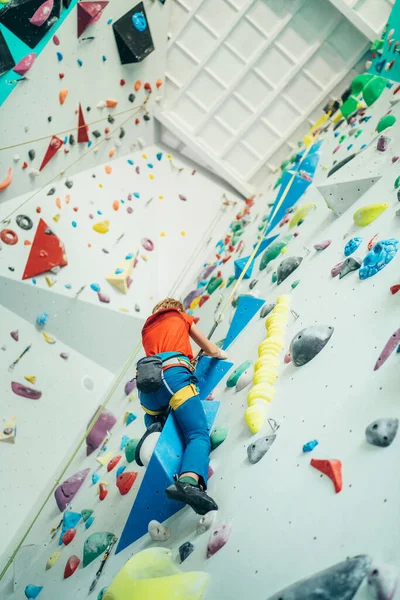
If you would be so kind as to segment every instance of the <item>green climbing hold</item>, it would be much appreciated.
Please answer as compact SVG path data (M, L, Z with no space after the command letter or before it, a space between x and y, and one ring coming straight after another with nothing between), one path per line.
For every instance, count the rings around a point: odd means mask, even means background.
M358 129L354 136L356 138L357 138L362 134L363 130L362 129Z
M300 281L301 280L297 280L295 281L291 284L291 288L294 289L299 285Z
M225 338L222 339L216 342L217 347L222 348L224 344L225 340Z
M379 121L376 129L378 133L380 133L386 129L392 126L396 122L396 118L394 115L390 114L386 115L379 120L381 121Z
M341 136L339 140L339 143L342 143L347 136L345 135L347 134L345 134Z
M400 176L398 177L397 177L394 183L394 187L395 189L399 188L400 184Z
M235 369L229 377L226 383L227 387L235 387L240 377L246 370L252 366L252 361L245 361Z
M232 231L235 232L236 232L242 229L243 226L242 221L235 221L231 226Z
M363 98L367 106L371 106L380 96L383 92L386 87L387 83L387 79L380 76L375 76L368 82L363 91Z
M371 52L376 52L382 49L384 44L384 40L382 39L376 39L371 45L371 49L370 47Z
M276 189L282 182L283 176L283 172L277 180L275 184L273 189Z
M260 268L259 266L260 271L264 270L270 262L279 256L281 252L287 245L292 236L287 236L281 240L278 240L274 242L267 248L262 256L260 263Z
M271 279L272 283L276 283L277 281L277 273L275 272L273 272Z
M215 427L210 436L211 445L211 449L214 450L224 442L228 435L229 430L228 426L224 425L220 425L220 426Z
M86 523L90 517L91 517L94 512L92 509L84 509L81 511L81 515L84 522Z
M258 226L258 231L262 231L265 227L265 225L266 224L262 223Z
M236 279L235 276L230 276L227 281L227 283L226 287L229 288L235 280Z
M223 278L222 277L218 278L215 278L215 277L211 279L206 289L207 293L211 295L214 292L220 287L223 282Z
M84 543L83 554L83 567L87 566L91 563L99 556L104 553L110 543L114 537L114 534L107 532L96 532L89 536Z
M355 77L352 81L351 85L351 89L354 95L359 95L362 91L367 83L375 76L367 73L363 73Z
M358 102L359 102L357 97L351 94L343 104L340 109L343 116L346 119L351 115L357 110Z
M130 463L134 461L135 460L135 456L136 448L140 440L138 439L133 438L128 441L125 447L125 456L128 463Z
M262 218L262 220L264 224L268 219L269 217L269 213L265 214Z
M290 163L291 162L290 159L285 159L287 160L284 160L280 166L280 167L282 171L286 169Z

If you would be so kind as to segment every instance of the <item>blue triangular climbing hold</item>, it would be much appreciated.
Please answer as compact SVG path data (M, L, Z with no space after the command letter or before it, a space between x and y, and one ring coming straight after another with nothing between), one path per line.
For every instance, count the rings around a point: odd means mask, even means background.
M65 532L70 529L75 528L81 519L81 515L82 514L70 511L65 511L64 513L62 526L59 541L59 545L62 545L62 538Z
M251 256L247 256L236 260L234 262L235 275L235 279L239 278L247 263L250 257ZM244 275L243 279L247 279L251 277L254 266L254 258L249 265L245 274Z
M201 400L205 400L208 396L215 388L232 367L234 363L225 360L223 361L203 356L198 363L195 374L198 380L198 386L200 391L199 395Z
M260 246L255 255L255 259L256 258L273 242L279 237L279 234L275 235L262 241L262 244L261 242ZM256 243L253 247L255 249L257 245Z
M292 171L285 171L281 185L270 214L270 218L267 223L266 233L271 231L282 219L286 215L287 209L292 207L301 197L312 182L306 180ZM290 187L282 203L277 211L276 210L286 189L290 184ZM294 175L293 182L292 180L293 174Z
M241 295L239 299L235 313L223 345L223 349L226 350L246 326L265 303L265 300L252 297L253 296Z
M145 473L143 480L120 538L116 553L120 552L147 533L149 522L154 519L161 523L183 508L185 504L167 499L164 491L173 481L174 474L179 473L184 446L184 439L172 412L164 427ZM203 402L209 430L212 428L219 406L219 402Z

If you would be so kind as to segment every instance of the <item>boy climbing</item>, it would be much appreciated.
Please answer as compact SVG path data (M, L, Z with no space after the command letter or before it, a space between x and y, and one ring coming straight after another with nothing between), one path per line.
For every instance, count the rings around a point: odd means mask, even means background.
M183 303L171 298L167 298L155 306L152 314L147 320L142 331L142 341L146 356L137 363L137 383L141 405L146 413L145 422L147 430L136 450L150 433L161 430L171 409L172 409L184 437L186 447L182 458L181 472L174 482L165 490L168 498L186 503L191 506L196 513L203 515L212 510L218 510L217 503L206 493L208 474L210 442L205 413L196 388L197 381L192 364L193 352L190 342L190 338L210 357L223 360L227 358L227 354L204 336L194 323L194 317L185 313Z

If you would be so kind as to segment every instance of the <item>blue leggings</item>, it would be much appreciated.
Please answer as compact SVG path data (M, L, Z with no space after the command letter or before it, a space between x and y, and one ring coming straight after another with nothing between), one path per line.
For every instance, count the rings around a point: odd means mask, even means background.
M174 411L176 419L184 437L186 447L182 458L181 473L192 472L198 474L200 483L206 490L208 477L209 455L211 447L206 417L203 407L198 395L194 395L185 402ZM164 378L166 382L157 392L149 394L139 392L139 398L142 405L150 411L166 411L162 416L152 416L146 413L144 418L146 427L158 421L165 422L170 410L169 402L173 394L190 384L197 385L197 379L187 368L178 366L164 370Z

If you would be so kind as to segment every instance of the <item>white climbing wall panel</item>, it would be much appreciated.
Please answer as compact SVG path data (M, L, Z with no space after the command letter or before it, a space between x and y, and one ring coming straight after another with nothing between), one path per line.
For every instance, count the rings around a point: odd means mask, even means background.
M373 42L379 36L386 22L391 9L396 0L329 0L351 23Z
M209 0L199 1L173 0L169 45L168 46L165 101L158 114L160 122L213 169L243 193L250 193L279 162L280 153L290 151L286 143L295 134L297 139L309 129L308 118L352 68L368 48L368 40L348 19L327 0Z

